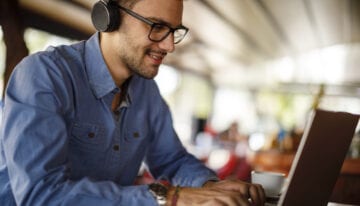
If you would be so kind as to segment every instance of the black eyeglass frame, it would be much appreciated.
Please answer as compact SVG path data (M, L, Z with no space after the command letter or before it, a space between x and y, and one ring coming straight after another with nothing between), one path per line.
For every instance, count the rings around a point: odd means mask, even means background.
M176 28L173 28L166 24L161 23L157 23L153 22L150 20L131 10L127 8L120 6L122 5L117 5L119 9L120 9L124 11L128 14L141 21L151 26L151 28L148 35L149 40L153 41L154 42L160 42L167 38L170 33L172 33L174 34L176 30L182 29L185 30L185 31L181 38L179 38L176 42L174 37L174 44L177 44L182 41L188 32L189 30L188 28L182 25ZM169 30L163 37L158 40L154 39L151 38L151 35L153 28L157 26L157 25L164 26L168 28Z

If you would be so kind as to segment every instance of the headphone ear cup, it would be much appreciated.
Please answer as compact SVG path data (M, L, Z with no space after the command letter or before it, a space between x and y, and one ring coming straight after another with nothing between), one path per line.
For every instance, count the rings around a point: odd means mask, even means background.
M101 0L94 4L91 14L91 16L92 22L96 30L103 32L110 32L115 30L119 27L120 23L120 16L118 8L115 1L108 1L107 3Z

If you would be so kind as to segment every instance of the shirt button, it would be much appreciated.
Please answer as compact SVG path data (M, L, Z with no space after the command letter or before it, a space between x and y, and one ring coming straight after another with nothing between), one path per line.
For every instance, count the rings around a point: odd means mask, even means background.
M89 138L94 138L95 136L96 135L92 132L88 133L88 135Z
M140 137L140 134L138 132L134 132L133 135L134 138L136 138Z
M114 145L113 148L114 151L119 151L119 145Z

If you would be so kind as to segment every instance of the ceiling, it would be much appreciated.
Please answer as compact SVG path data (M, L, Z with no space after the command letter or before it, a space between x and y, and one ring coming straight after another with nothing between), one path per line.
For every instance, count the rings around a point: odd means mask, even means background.
M166 63L172 65L181 70L192 72L208 79L216 86L247 87L257 87L261 85L268 85L276 82L286 88L295 89L304 85L325 83L335 88L339 87L344 88L353 95L360 96L360 71L357 67L360 63L360 0L208 0L185 0L184 5L184 11L183 24L190 28L190 33L182 43L178 45L173 55L169 55ZM94 31L90 18L90 11L96 0L19 0L25 24L30 26L75 39L84 39L91 35ZM303 59L312 59L312 62L303 62Z

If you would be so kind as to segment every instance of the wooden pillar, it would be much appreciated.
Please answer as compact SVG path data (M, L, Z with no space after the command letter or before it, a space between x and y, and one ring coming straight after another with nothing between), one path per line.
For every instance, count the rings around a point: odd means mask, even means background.
M6 54L4 78L4 90L6 85L11 74L14 68L23 57L27 56L29 52L27 48L23 37L24 35L24 29L21 18L19 10L19 5L18 0L0 0L0 22L3 33L3 38L6 48ZM4 92L3 90L3 96Z

